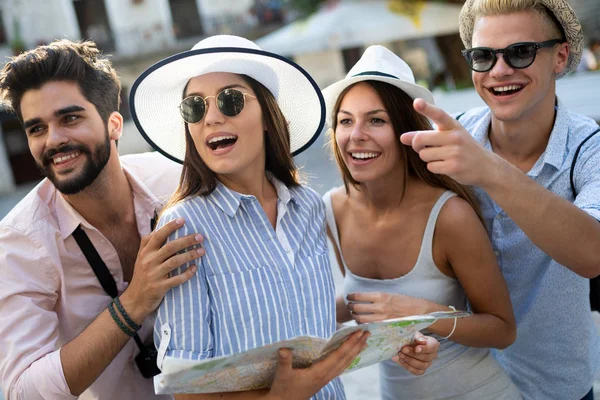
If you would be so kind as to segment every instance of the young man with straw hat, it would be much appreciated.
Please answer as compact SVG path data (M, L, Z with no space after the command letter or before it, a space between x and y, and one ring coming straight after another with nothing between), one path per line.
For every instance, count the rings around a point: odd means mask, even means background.
M404 144L412 145L433 172L449 175L461 183L476 186L484 217L496 254L509 288L517 322L518 334L514 345L502 351L495 351L495 355L527 399L593 399L592 384L600 358L598 337L590 314L589 279L600 274L600 142L599 127L593 120L570 112L556 95L556 80L575 69L581 57L583 38L579 21L566 0L467 0L460 15L460 33L466 48L463 53L473 73L474 86L488 107L470 110L456 119L422 100L415 100L414 108L435 122L438 130L406 133L402 138Z

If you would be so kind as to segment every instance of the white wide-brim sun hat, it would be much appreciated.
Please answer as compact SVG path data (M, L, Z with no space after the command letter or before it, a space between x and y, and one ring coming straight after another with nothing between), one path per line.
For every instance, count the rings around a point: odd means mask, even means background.
M571 72L576 70L581 60L584 46L584 37L581 25L574 10L566 0L538 0L538 3L546 7L555 17L563 29L566 39L569 45L569 57L564 71L556 76L560 78ZM459 30L460 36L466 49L472 48L472 41L476 16L473 9L476 0L466 0L461 10L459 17Z
M363 81L380 81L397 87L403 91L413 99L421 98L434 105L434 98L431 92L427 89L415 83L415 79L412 71L409 65L397 55L388 49L380 45L374 45L367 48L358 62L353 66L344 79L334 83L323 90L327 114L326 118L327 124L333 124L332 115L336 102L343 91L348 87L356 83Z
M186 145L184 122L180 115L179 106L183 98L184 88L191 78L213 72L223 72L247 75L264 85L273 95L288 123L290 138L291 153L295 156L310 146L316 139L323 129L325 116L324 101L319 87L308 73L294 62L276 54L264 51L251 41L240 37L228 35L217 35L205 39L196 44L192 49L166 58L150 67L137 78L131 89L129 101L133 121L143 137L155 149L172 160L182 163L185 157Z

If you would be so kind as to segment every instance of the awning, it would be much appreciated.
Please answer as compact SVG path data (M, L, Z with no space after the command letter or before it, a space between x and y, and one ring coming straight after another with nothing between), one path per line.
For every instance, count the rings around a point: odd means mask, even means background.
M326 6L305 19L296 21L257 40L256 43L265 50L284 55L290 55L348 48L394 41L450 34L458 32L458 17L462 5L410 0L367 0L359 1L345 0L331 6Z

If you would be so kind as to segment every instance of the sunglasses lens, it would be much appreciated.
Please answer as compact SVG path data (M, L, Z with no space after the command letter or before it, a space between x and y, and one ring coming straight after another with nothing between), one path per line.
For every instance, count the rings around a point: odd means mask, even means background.
M205 107L205 103L202 97L198 96L190 96L182 101L180 108L180 112L184 120L188 123L196 123L200 121L204 117L206 109Z
M244 94L240 91L236 89L225 89L219 93L216 99L217 105L220 111L225 115L231 117L236 116L240 114L244 107Z
M491 50L485 49L472 49L468 54L468 59L470 63L472 69L479 72L483 72L487 71L492 68L496 55Z
M506 49L505 54L510 64L514 68L526 68L532 64L534 60L535 56L537 50L534 44L517 44L519 45L510 46Z

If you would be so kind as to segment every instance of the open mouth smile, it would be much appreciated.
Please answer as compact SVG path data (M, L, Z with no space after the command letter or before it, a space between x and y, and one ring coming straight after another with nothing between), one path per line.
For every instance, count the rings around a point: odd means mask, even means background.
M208 139L206 143L209 148L214 151L227 149L233 146L237 142L238 138L233 135L218 135L220 136L215 136Z
M54 165L60 165L65 163L76 158L80 155L80 151L75 151L71 153L54 156L52 159Z
M511 85L499 86L488 88L488 89L493 95L501 97L509 96L517 93L521 91L525 86L526 85L517 84L513 84Z
M351 156L353 160L361 162L369 161L377 158L382 154L378 152L349 152L350 157Z

